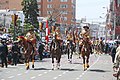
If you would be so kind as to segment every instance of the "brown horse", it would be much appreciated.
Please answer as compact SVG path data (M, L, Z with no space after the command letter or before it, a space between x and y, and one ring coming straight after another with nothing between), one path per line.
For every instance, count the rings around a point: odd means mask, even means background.
M60 65L61 53L62 55L61 50L61 46L60 45L62 40L54 39L53 39L50 46L50 52L52 60L52 67L53 65L52 70L56 69L55 68L54 62L54 58L56 58L56 62L57 62L56 68L59 69Z
M80 45L81 49L80 50L83 60L84 71L85 69L86 71L88 67L89 69L89 59L91 51L91 42L90 44L89 40L83 40L81 44Z
M27 41L25 37L21 36L18 37L18 38L20 41L19 42L21 46L23 46L25 52L24 53L25 58L26 70L30 69L29 68L29 64L31 57L32 59L32 68L34 68L34 58L35 54L34 53L34 49L33 44L29 41Z

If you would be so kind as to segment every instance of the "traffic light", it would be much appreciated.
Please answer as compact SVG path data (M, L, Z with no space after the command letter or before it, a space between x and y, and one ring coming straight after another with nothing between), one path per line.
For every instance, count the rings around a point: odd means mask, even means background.
M43 27L43 23L41 22L40 21L39 26L40 31L42 31Z

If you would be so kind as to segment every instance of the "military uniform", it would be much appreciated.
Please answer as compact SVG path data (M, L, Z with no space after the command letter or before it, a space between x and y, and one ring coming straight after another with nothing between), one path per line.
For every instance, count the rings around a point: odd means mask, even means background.
M8 52L8 48L6 44L6 41L4 40L3 39L1 43L3 44L0 44L0 55L2 66L3 67L4 67L4 63L7 69L7 58Z
M20 50L18 46L17 42L14 42L13 46L12 47L12 52L13 56L12 54L13 58L13 65L15 65L16 66L18 62L18 54L20 53L19 49Z

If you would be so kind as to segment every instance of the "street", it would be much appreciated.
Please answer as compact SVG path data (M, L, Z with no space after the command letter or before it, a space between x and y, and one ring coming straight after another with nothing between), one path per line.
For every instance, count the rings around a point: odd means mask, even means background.
M8 68L0 68L0 80L117 80L112 76L113 72L112 67L111 57L110 55L106 55L104 54L100 55L92 54L90 58L90 68L88 70L84 71L83 72L82 58L80 59L79 60L77 55L72 56L74 57L73 58L72 64L68 63L67 59L67 55L62 55L61 61L61 65L60 70L54 69L56 70L51 70L52 67L51 58L45 58L43 61L39 62L41 61L36 61L35 63L35 67L33 70L30 65L30 70L26 70L25 68L25 64L18 64L17 66L13 66L9 65Z

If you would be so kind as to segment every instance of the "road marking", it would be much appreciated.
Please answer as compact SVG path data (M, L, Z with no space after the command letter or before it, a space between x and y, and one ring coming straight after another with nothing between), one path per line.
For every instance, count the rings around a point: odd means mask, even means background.
M35 79L37 77L34 76L29 79Z
M11 76L7 78L12 78L16 76Z
M4 80L6 79L2 79L0 80Z
M49 72L44 72L44 74L47 74Z
M57 79L59 77L55 77L52 79Z
M42 76L42 74L37 75L40 76Z
M63 75L58 75L59 77Z
M101 56L99 56L95 62L85 71L78 77L75 79L77 80L81 78L86 72L98 62Z
M18 76L23 74L17 74Z

